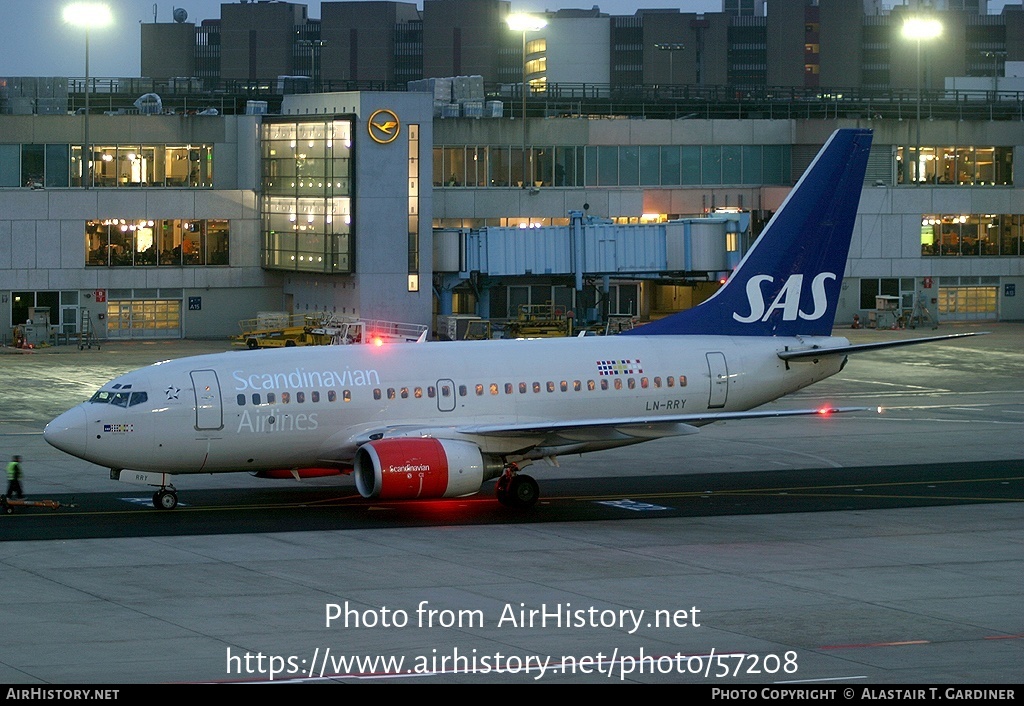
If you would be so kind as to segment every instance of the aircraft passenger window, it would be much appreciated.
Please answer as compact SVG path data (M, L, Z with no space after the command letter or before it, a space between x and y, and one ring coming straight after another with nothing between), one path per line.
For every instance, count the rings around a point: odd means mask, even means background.
M548 381L546 384L547 392L551 393L555 391L555 385L553 381Z
M519 385L519 390L520 394L524 394L527 392L528 388L527 384L524 382L520 382Z
M513 394L514 388L513 384L511 383L505 383L504 388L505 394Z
M533 386L532 384L534 394L535 393L539 393L541 390L541 386L539 382L533 382Z
M491 395L497 395L499 391L499 386L495 383L491 383L489 387L489 391Z
M680 387L683 387L687 386L687 380L686 376L679 376L679 383Z
M317 404L320 400L320 395L319 391L312 391L311 394L311 401Z
M436 395L436 391L434 387L432 386L428 386L427 389L427 394L429 398L433 399Z
M267 404L274 404L276 400L276 398L275 393L267 393Z
M573 384L573 387L574 391L581 391L582 387L582 382L579 380L575 380Z
M614 387L617 391L622 389L622 382L621 378L616 378L614 381Z
M245 394L238 394L236 398L238 406L244 406L246 401ZM95 401L95 397L90 401Z
M475 391L477 396L482 396L483 394L483 386L482 384L479 384L475 385Z
M674 387L674 379L671 375L666 378L667 387L672 388L670 387Z
M328 401L331 402L335 402L337 398L336 392L333 390L329 390L328 393Z
M409 388L407 387L403 387L400 391L400 395L402 399L407 399L409 395Z
M568 387L568 385L567 381L562 380L564 381L561 381L559 386L561 391L563 392L567 391Z
M296 392L296 402L299 403L304 403L305 401L305 393L302 391L298 391L300 392Z
M604 390L608 390L608 380L603 378L600 382L601 389Z
M261 399L260 394L256 393L253 393L251 398L252 400L252 404L255 405L260 405L261 403Z
M392 400L396 398L396 392L394 388L388 388L387 391L387 399Z
M635 389L636 385L636 380L633 378L629 378L627 382L628 384L628 388L631 389Z
M414 393L413 393L415 398L418 399L422 398L423 392L422 388L418 387L414 388Z
M129 402L130 394L126 392L119 392L114 394L114 395L110 402L112 404L123 407L127 407Z
M595 381L593 380L588 380L587 383L587 387L588 391L594 391L596 387Z
M660 388L661 386L661 378L657 376L653 378L654 386L656 388Z
M343 401L347 403L352 401L351 400L351 394L350 390L344 390L343 393Z
M379 388L375 388L373 392L373 396L375 400L380 400L381 398L381 391Z
M282 392L281 395L281 400L282 404L288 404L290 401L290 393L286 392Z
M130 399L129 406L134 406L146 402L148 398L147 392L133 392Z
M451 391L449 387L450 386L444 385L441 388L441 392L442 396L447 398L451 395Z
M649 387L649 382L648 378L644 377L640 379L641 387L645 389Z
M459 388L459 394L462 398L463 397L467 396L468 392L467 391L467 387L464 385L460 385Z

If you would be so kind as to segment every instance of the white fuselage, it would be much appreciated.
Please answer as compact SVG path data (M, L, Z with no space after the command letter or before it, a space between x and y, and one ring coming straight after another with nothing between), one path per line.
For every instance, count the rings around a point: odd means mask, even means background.
M628 336L536 340L314 347L231 352L163 362L120 377L102 387L104 401L83 402L48 425L46 437L56 447L97 464L113 468L170 473L200 473L338 467L350 465L359 445L384 435L459 439L475 443L485 455L524 459L590 451L633 443L645 439L604 433L589 437L586 430L545 434L542 429L560 430L569 422L659 422L683 415L748 410L834 374L841 368L843 356L826 356L819 362L784 363L776 354L784 349L847 345L846 339L707 336ZM509 432L478 434L473 429L484 427Z

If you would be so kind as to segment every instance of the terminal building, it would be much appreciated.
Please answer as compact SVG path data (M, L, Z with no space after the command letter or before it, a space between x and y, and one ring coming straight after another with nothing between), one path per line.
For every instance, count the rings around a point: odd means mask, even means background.
M498 320L514 317L521 305L552 303L591 323L616 314L649 319L706 299L749 246L832 131L841 127L872 127L874 139L837 321L870 320L880 296L890 297L902 311L923 302L934 321L1024 320L1024 199L1024 93L1003 89L1020 72L1006 11L998 91L909 93L868 92L848 95L686 94L688 84L677 79L667 95L644 83L639 101L624 102L609 80L594 96L563 103L531 90L524 121L518 95L507 96L501 83L485 83L485 97L502 109L484 116L450 117L439 109L436 93L402 90L313 91L292 79L246 87L211 91L201 80L93 82L108 110L81 115L82 82L64 82L66 108L50 110L61 81L10 79L0 83L0 333L9 341L11 328L46 307L51 327L70 336L87 327L105 339L223 337L237 332L237 322L267 311L394 320L431 325L437 313L475 314ZM165 97L160 114L141 114L131 103L150 88ZM289 3L248 3L289 9L289 21L315 24ZM391 3L324 3L323 30L332 5L387 6ZM184 55L176 72L199 74ZM209 27L180 24L193 39ZM223 5L221 23L242 5ZM466 64L435 67L452 76ZM297 47L327 53L330 43Z

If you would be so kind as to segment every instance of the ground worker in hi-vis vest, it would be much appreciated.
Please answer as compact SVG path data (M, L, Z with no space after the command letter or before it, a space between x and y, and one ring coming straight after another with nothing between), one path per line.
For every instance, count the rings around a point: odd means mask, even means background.
M21 484L21 480L23 476L21 465L21 459L20 455L14 455L11 462L8 463L7 468L8 485L6 494L9 499L14 497L23 498L24 496Z

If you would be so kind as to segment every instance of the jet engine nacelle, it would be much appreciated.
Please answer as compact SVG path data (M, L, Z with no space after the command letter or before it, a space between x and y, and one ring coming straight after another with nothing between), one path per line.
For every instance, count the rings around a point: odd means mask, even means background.
M428 438L394 438L368 442L358 449L354 464L354 473L357 489L363 497L387 499L448 498L468 495L478 492L484 480L495 477L501 473L500 464L489 463L476 445L466 442Z

